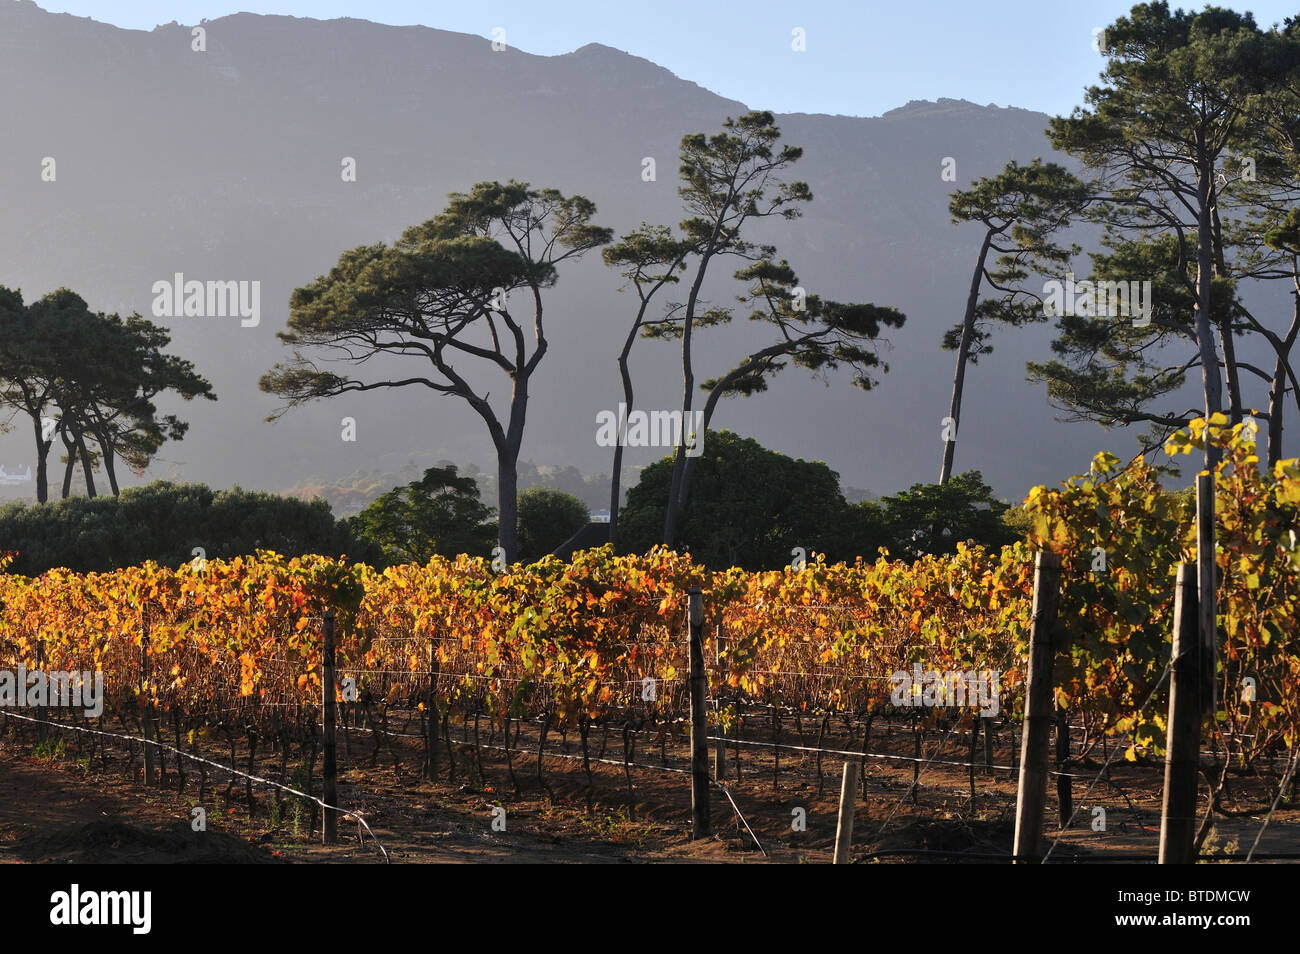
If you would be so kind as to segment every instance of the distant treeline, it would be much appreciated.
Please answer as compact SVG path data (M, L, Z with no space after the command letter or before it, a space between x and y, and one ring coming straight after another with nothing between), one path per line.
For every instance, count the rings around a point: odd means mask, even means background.
M34 506L16 503L0 508L0 549L20 552L10 571L32 576L58 566L79 572L110 570L151 560L174 568L195 559L195 547L208 559L254 554L257 549L270 549L290 556L313 552L377 564L383 558L378 546L352 535L344 523L336 520L323 500L308 502L272 494L233 489L220 492L199 484L175 484L161 480L142 487L123 489L118 497L73 498Z
M411 459L396 472L377 469L359 470L343 477L328 479L314 478L301 481L284 491L287 495L307 500L319 497L328 502L337 517L342 518L358 514L382 495L396 487L418 480L425 469ZM521 461L518 466L518 492L536 488L558 491L579 499L590 511L609 507L610 482L609 473L584 474L577 467L538 465L531 461ZM489 505L497 499L497 478L495 473L484 472L475 464L460 466L440 458L434 466L441 468L456 466L461 474L475 478L481 500ZM637 482L640 468L624 467L623 486L628 488Z

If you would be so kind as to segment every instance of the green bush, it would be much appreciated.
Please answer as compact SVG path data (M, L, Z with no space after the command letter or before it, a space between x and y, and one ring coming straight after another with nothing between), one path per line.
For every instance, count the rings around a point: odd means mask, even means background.
M146 486L124 489L119 497L75 498L34 505L16 503L0 508L0 549L20 552L10 571L33 576L58 566L78 572L105 571L153 560L164 565L179 566L193 559L194 548L201 547L208 559L230 558L267 548L291 557L314 552L334 557L345 554L353 561L379 563L383 555L373 543L353 537L344 524L335 520L327 504L235 488L221 492L200 484L176 484L161 480Z
M694 558L713 568L775 569L790 564L795 547L803 549L807 560L819 552L832 561L852 562L858 555L873 563L883 545L895 559L954 553L959 542L971 540L994 549L1023 538L1028 528L1022 510L1008 517L1010 506L996 498L977 470L955 475L945 485L917 484L894 495L848 505L840 488L838 475L824 463L793 459L726 430L708 433L679 525L678 548L686 547ZM644 552L661 540L671 480L672 457L646 466L619 516L619 551Z
M518 557L524 562L532 562L550 553L568 540L589 522L589 511L585 503L574 495L554 489L535 487L520 493L518 501L517 530Z
M737 566L750 570L776 568L790 563L794 547L801 547L808 553L830 551L834 559L851 544L841 542L841 524L846 508L836 474L824 463L792 459L724 429L708 434L692 480L688 502L680 521L677 545L688 549L694 559L714 568ZM661 540L672 475L671 456L645 467L636 486L631 488L619 519L619 548L624 552L644 552Z
M346 522L350 532L372 544L382 553L385 565L414 562L423 566L436 554L451 558L463 553L473 556L489 556L497 538L497 525L489 520L495 511L481 502L477 482L473 476L457 474L457 465L427 468L421 479L382 494L361 512Z

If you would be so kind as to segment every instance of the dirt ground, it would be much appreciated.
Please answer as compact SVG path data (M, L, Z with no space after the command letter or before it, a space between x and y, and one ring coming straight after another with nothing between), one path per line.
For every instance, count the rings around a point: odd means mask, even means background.
M295 836L287 825L272 831L266 811L249 819L239 788L232 809L208 808L206 831L193 832L190 820L196 794L149 788L120 774L91 771L65 761L39 759L8 742L0 746L0 863L260 863L314 862L383 863L383 856L370 838L359 838L360 827L345 820L340 823L340 844L326 849L316 837ZM748 860L744 853L733 859L721 839L691 844L683 824L662 825L650 817L632 824L622 816L547 806L545 798L507 801L506 832L491 830L493 798L468 786L429 786L398 804L376 811L377 804L394 795L384 787L373 791L370 825L393 863L610 863L641 860L705 861ZM209 794L208 803L227 804Z
M539 780L536 729L527 729L512 757L514 781L502 750L474 746L467 726L451 747L457 763L453 779L444 754L438 783L420 777L422 741L393 732L384 741L355 728L340 756L339 801L364 816L375 838L348 819L340 821L340 845L324 847L302 803L264 787L254 787L251 817L246 784L212 768L202 788L194 765L187 768L184 792L170 758L162 786L145 787L138 757L112 748L85 758L74 745L38 756L32 742L8 731L0 742L0 863L384 863L376 837L393 863L829 863L833 850L842 761L824 755L820 771L811 753L783 753L778 766L769 749L741 747L740 780L731 762L728 788L739 812L718 788L712 794L713 837L691 842L689 785L682 739L638 746L630 773L621 765L622 744L601 740L606 762L593 763L589 780L573 738L548 740ZM928 764L912 799L912 765L869 758L857 805L853 855L876 853L875 863L954 863L954 855L893 854L901 850L963 853L969 861L990 861L1011 848L1016 792L1010 772L976 773L974 798L967 768ZM1097 862L1136 856L1154 859L1158 840L1161 773L1158 766L1112 765L1111 782L1089 787L1092 774L1082 767L1072 787L1077 813L1071 830L1061 833L1056 821L1055 782L1049 786L1045 844L1059 840L1051 860ZM1221 821L1208 848L1247 851L1263 821L1263 811ZM1300 811L1286 807L1275 814L1258 850L1300 853ZM873 739L872 752L912 754L912 735L888 731ZM938 762L967 758L964 748L934 741L924 751ZM206 810L206 831L191 830L191 810L201 804ZM1106 809L1106 831L1093 831L1094 806ZM274 779L276 759L267 754L257 773ZM994 764L1010 764L1010 748L998 748Z

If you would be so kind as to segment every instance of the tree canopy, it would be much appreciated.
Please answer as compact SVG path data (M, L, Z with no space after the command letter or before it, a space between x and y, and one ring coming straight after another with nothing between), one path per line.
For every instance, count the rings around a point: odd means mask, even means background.
M456 465L427 468L419 480L385 493L348 521L349 531L381 547L385 561L391 564L408 563L426 564L435 554L452 558L462 553L474 556L488 556L496 533L496 525L490 521L493 511L481 501L476 481L470 476L458 476Z
M165 441L183 439L189 425L172 414L160 415L154 400L168 391L188 401L196 397L216 400L211 385L196 373L194 363L164 352L171 340L168 331L134 313L126 317L93 311L77 293L62 287L25 306L20 292L0 287L0 401L17 409L30 419L37 453L36 486L38 503L48 500L48 455L57 438L66 450L63 496L68 497L74 468L81 463L89 496L96 496L95 467L104 467L113 495L119 492L115 462L119 459L138 475L143 472Z
M793 459L762 447L757 441L723 430L711 434L700 458L692 500L682 515L681 544L698 560L715 567L739 566L751 569L768 569L790 563L794 547L823 551L835 537L836 524L845 506L836 475L826 464ZM672 473L672 458L665 458L645 468L637 485L629 489L624 514L623 548L629 551L645 551L658 541Z
M380 243L345 251L329 273L292 292L288 328L277 336L294 350L292 361L275 365L260 381L261 390L286 398L288 408L312 400L372 390L415 386L463 400L483 420L498 456L499 543L511 561L516 551L517 464L524 431L531 378L549 347L543 320L543 292L556 284L561 264L609 241L610 231L590 223L597 208L589 199L514 182L480 182L468 193L453 193L443 213L408 229L391 247ZM505 377L509 396L503 411L489 401L491 390L477 382L485 370ZM326 355L347 367L333 371L318 364ZM373 369L375 373L361 378L362 369Z
M687 420L694 409L697 387L704 392L699 439L707 442L707 433L721 398L745 396L766 390L769 378L790 363L820 375L844 366L852 370L852 384L869 391L888 367L879 357L881 331L888 327L901 327L905 317L894 308L865 303L845 304L806 291L788 261L778 257L775 245L754 243L742 233L767 218L796 219L813 196L806 182L786 178L789 168L802 157L802 148L780 142L781 134L770 111L753 111L725 120L720 132L687 134L680 143L679 192L686 215L676 233L664 226L643 225L603 252L607 264L617 268L638 294L638 308L620 360L625 400L630 404L631 387L625 359L635 334L679 343L682 369L682 419ZM767 327L766 343L740 356L728 371L696 383L694 332L730 323L734 308L709 304L700 296L713 264L729 260L740 264L731 277L743 288L735 299L749 310L748 319ZM679 514L687 504L698 457L687 454L685 434L675 453L664 512L662 542L671 546L677 542ZM688 285L684 302L664 302L653 319L649 307L679 280L679 270ZM617 528L619 448L615 447L611 516Z
M521 492L519 500L518 526L519 558L525 562L532 562L552 552L589 522L589 510L582 500L572 494L544 487L535 487Z

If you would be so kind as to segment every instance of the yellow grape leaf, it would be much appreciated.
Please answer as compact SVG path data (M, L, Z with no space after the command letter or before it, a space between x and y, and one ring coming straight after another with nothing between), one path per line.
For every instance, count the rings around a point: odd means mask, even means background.
M240 655L239 660L241 667L241 683L240 692L241 696L249 696L253 693L256 668L256 661L249 655L245 653Z

